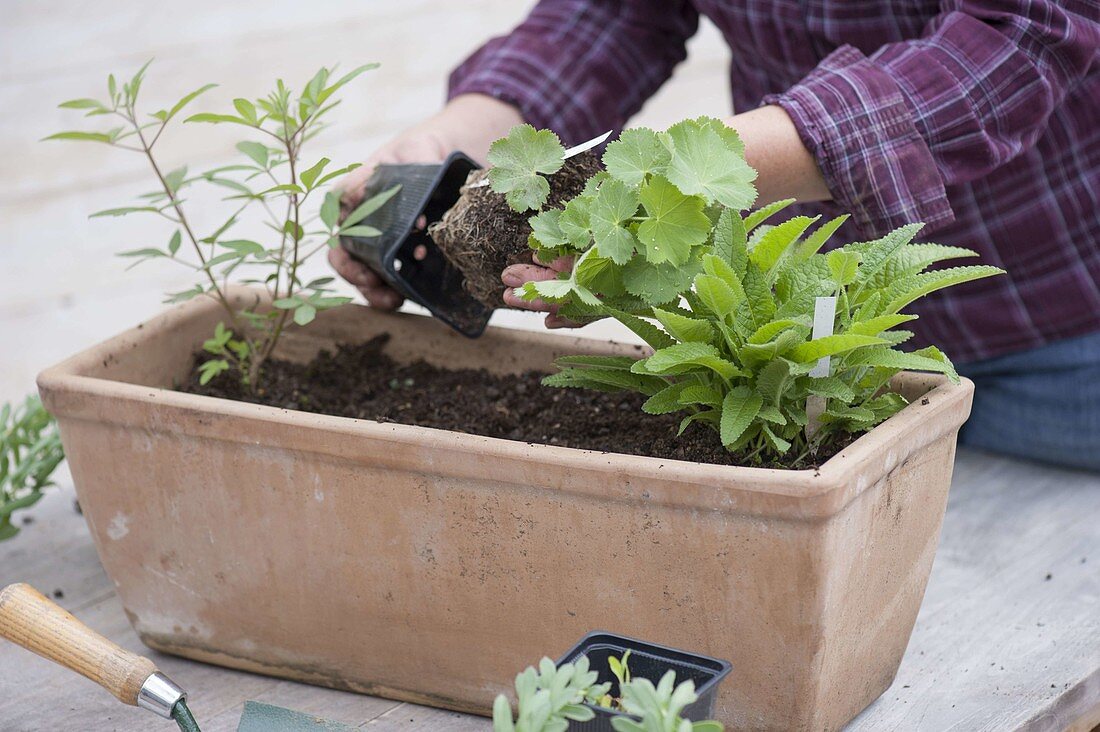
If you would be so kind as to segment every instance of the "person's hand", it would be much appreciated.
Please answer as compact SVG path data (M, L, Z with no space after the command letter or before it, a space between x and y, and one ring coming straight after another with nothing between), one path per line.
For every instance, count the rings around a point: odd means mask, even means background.
M349 213L363 200L364 188L377 166L381 164L418 163L437 163L442 161L450 151L441 139L431 132L413 128L394 139L375 152L358 168L345 177L339 186L342 215ZM339 275L357 288L370 306L385 310L395 310L403 303L403 297L386 284L384 280L364 263L356 259L340 245L329 250L328 258L331 265Z
M552 280L557 278L558 274L571 271L573 264L573 257L562 257L548 264L543 263L533 254L533 264L517 264L509 266L503 271L501 279L506 287L503 297L504 302L509 307L547 313L544 323L548 329L581 327L583 325L557 315L559 305L547 303L540 299L529 301L515 295L514 288L521 286L527 282Z
M489 144L523 121L515 108L491 97L475 94L457 96L438 114L404 132L371 155L362 166L348 174L338 186L341 196L341 208L345 215L362 201L365 186L377 165L407 163L440 163L454 150L461 150L484 166ZM402 304L404 298L385 283L380 276L341 247L329 249L329 261L338 274L357 288L371 306L392 311Z

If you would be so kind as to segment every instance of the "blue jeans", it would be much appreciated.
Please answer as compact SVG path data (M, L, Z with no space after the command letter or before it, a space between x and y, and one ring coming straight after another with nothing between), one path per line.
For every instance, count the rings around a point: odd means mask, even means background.
M1100 472L1100 332L1005 356L961 365L957 371L973 380L976 386L972 416L960 432L960 444L1019 457Z

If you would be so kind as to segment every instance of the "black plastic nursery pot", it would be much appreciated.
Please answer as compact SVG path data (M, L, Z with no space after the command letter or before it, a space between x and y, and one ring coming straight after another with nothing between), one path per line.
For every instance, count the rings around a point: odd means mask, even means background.
M649 679L655 686L669 669L675 672L677 684L690 678L694 683L698 699L683 710L682 717L693 722L712 719L717 690L721 682L730 672L732 667L729 662L601 631L594 631L587 634L557 662L558 666L575 661L584 656L588 657L591 669L598 674L598 683L611 682L610 694L617 698L620 694L618 682L610 670L608 659L613 656L621 658L628 649L631 653L628 663L632 677ZM611 720L616 717L636 718L631 715L586 703L597 715L587 722L570 722L569 730L579 732L612 732Z
M480 166L463 153L455 151L442 164L404 164L380 165L366 185L365 199L400 184L400 189L393 198L361 222L382 231L381 235L372 237L342 237L341 245L356 258L368 265L393 288L409 299L425 307L435 316L468 337L479 337L484 330L492 312L463 289L463 276L446 258L427 233L427 226L439 220L457 201L469 174Z

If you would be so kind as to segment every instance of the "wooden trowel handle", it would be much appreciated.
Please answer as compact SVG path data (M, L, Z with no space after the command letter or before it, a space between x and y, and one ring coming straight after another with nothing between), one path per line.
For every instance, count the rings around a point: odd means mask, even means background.
M142 685L158 670L151 660L127 651L91 629L29 585L17 582L0 590L0 636L84 676L100 685L124 703L137 706Z

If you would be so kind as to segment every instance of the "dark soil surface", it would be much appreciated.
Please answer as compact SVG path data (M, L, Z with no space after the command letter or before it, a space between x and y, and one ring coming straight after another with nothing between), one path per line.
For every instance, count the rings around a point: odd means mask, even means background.
M675 437L680 415L651 416L641 412L642 396L629 393L611 393L545 387L539 382L544 373L528 372L521 375L494 375L484 370L440 368L422 361L400 366L383 351L390 336L379 336L365 343L339 346L335 353L323 351L308 365L272 359L265 368L263 388L248 394L229 373L202 387L194 375L183 391L329 415L424 426L528 442L713 464L739 464L738 457L722 448L715 433L704 426L691 425L681 438ZM833 453L818 456L821 462Z
M456 203L440 221L429 226L429 234L446 256L465 276L464 286L475 298L491 308L501 307L504 287L500 279L502 270L512 264L531 262L531 250L527 244L531 229L527 220L536 212L528 211L519 214L509 207L502 195L494 192L489 186L473 187L466 186ZM559 208L582 191L587 180L602 167L596 154L589 151L566 160L561 170L547 178L551 189L546 208ZM488 173L481 170L472 173L468 183L480 182Z

